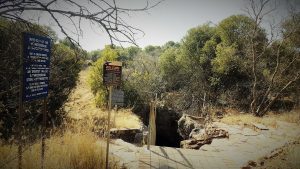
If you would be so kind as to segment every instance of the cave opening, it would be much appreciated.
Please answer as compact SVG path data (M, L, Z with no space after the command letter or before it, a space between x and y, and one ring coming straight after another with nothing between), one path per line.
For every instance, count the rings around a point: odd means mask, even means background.
M156 122L156 144L157 146L174 147L178 148L180 147L180 143L183 139L179 134L177 130L178 128L178 121L180 117L180 116L177 112L163 108L159 108L157 109Z
M180 119L181 115L178 113L165 107L159 107L157 108L156 121L156 145L158 146L173 147L179 148L180 147L180 143L183 139L179 134L177 130L178 128L178 120ZM149 125L149 110L150 112L149 106L143 105L145 106L140 106L133 109L133 112L139 116L142 120L143 124L147 126Z

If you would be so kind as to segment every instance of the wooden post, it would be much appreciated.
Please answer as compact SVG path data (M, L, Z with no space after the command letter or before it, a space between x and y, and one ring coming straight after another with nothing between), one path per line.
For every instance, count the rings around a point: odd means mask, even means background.
M150 128L150 124L148 124L148 132L147 145L147 149L150 150L150 139L151 135Z
M106 169L108 169L109 157L109 149L110 133L110 120L111 110L112 94L113 87L111 84L109 87L109 96L108 111L108 125L107 134L107 138L106 153Z
M18 122L18 168L21 169L22 169L22 126L23 122L22 124L23 116L23 107L22 90L22 84L21 82L19 101L19 110L18 115L19 113Z
M43 103L43 117L42 132L42 138L41 153L41 169L44 169L45 168L44 164L45 160L45 145L46 131L47 125L46 127L47 115L47 98L44 98Z
M150 145L155 145L156 141L156 121L155 123L156 113L155 102L151 101L150 106L149 122L149 142L148 147L150 143Z
M22 169L22 134L23 110L23 61L24 55L23 51L24 35L22 35L22 42L20 46L20 72L19 79L20 83L19 90L19 102L18 119L18 154L18 168L21 169Z
M113 123L115 127L116 125L116 118L118 111L118 106L116 104L114 107L114 118Z

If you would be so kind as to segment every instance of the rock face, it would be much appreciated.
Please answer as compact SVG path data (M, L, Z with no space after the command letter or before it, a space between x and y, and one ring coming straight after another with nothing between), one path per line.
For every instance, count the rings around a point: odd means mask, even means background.
M206 119L202 117L196 117L184 114L183 114L181 118L178 121L178 132L184 139L188 139L192 131L194 132L192 133L197 133L199 131L204 128Z
M198 149L202 146L206 144L210 144L214 138L228 138L229 136L228 132L222 129L217 128L211 125L209 125L204 129L196 129L196 132L194 129L190 134L190 139L181 141L180 146L181 148L192 149Z

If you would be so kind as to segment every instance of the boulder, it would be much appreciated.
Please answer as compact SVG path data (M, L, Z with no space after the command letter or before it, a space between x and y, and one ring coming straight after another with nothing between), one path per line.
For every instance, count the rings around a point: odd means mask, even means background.
M228 138L229 136L228 132L223 129L217 128L213 126L209 125L204 129L197 129L192 131L190 135L190 139L181 141L180 146L182 147L180 148L193 149L198 149L202 146L206 144L210 144L214 138Z
M182 137L184 139L188 139L192 130L196 128L199 129L199 130L204 128L206 120L204 117L198 117L192 116L185 114L183 114L181 118L178 121L178 132Z
M189 135L189 138L194 138L196 135L200 135L205 133L205 130L200 128L194 128Z

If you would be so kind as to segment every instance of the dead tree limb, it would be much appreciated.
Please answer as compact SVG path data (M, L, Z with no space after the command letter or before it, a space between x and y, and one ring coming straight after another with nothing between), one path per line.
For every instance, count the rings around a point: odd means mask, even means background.
M129 43L137 46L136 40L136 36L140 34L144 35L143 31L130 25L125 21L124 16L128 15L132 12L137 12L146 11L160 4L163 0L158 1L150 3L150 0L145 0L145 5L141 8L124 8L118 5L116 0L90 0L86 1L64 0L60 1L56 0L47 0L43 1L35 0L17 0L13 1L9 0L2 0L0 4L0 17L2 17L11 20L22 21L26 21L23 16L23 13L27 11L34 12L48 13L52 19L57 25L60 29L63 34L73 43L79 45L78 41L71 37L72 33L66 29L66 27L60 19L65 18L72 22L74 27L76 31L76 36L80 35L82 31L81 26L81 21L86 20L99 25L100 29L104 30L108 36L112 45L115 43L123 44L121 43Z

